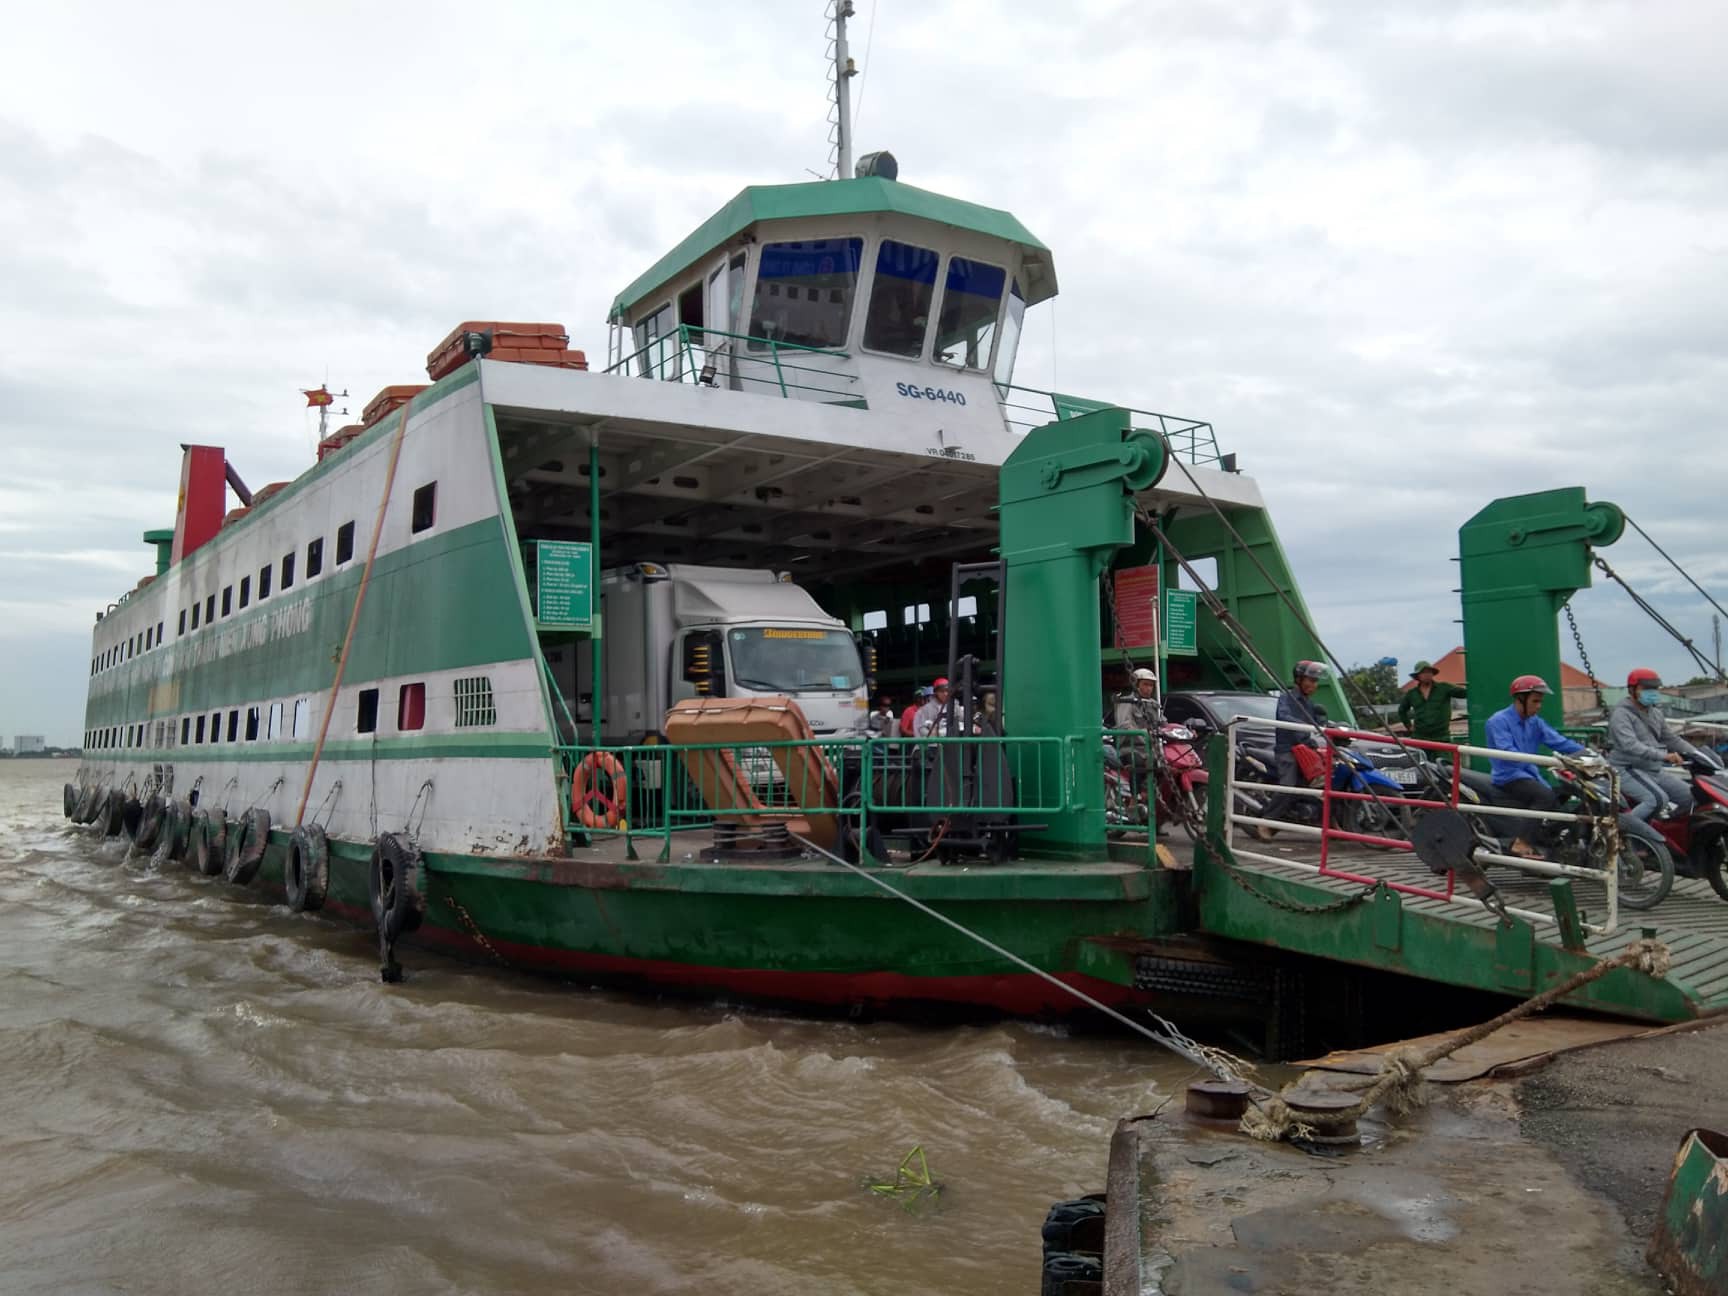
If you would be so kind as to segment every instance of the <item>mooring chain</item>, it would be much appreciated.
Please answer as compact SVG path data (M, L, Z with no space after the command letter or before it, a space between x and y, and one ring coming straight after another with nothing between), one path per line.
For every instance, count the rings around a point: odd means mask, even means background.
M1340 912L1362 903L1373 895L1373 889L1363 889L1328 904L1312 905L1276 897L1260 890L1250 883L1235 865L1227 862L1223 854L1215 856L1226 875L1248 894L1272 907L1294 913L1314 915Z
M451 896L444 896L445 902L455 913L469 935L479 945L501 966L509 967L509 961L496 948L481 930L466 908Z
M1591 681L1594 690L1596 703L1599 709L1606 711L1607 705L1602 692L1600 682L1596 677L1581 635L1570 601L1562 605L1576 648L1585 670Z

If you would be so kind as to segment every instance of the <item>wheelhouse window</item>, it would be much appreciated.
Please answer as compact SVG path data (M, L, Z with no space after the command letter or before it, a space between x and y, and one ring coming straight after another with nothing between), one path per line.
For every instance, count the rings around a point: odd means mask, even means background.
M335 561L338 566L350 560L353 556L355 525L354 521L347 521L339 527L336 534L336 545Z
M956 256L949 259L933 354L938 362L960 368L983 369L989 365L1006 282L1005 270L987 263Z
M216 617L215 604L216 606L216 595L213 593L206 598L204 609L204 620L207 627L215 621Z
M321 537L310 542L307 547L306 554L305 574L309 580L321 574L323 558L323 541Z
M766 244L762 248L749 330L751 351L765 350L763 339L809 347L828 348L845 345L862 254L863 239L849 238Z
M1026 310L1026 301L1018 280L1011 281L1008 301L1002 324L1002 332L998 345L993 377L995 382L1004 386L1011 384Z
M260 601L265 599L271 594L273 568L267 564L258 572L257 596Z
M934 296L939 257L935 251L884 239L879 249L862 345L868 349L915 359L921 354Z
M281 569L280 589L286 591L293 586L295 579L295 571L296 553L290 552L282 557L280 565Z
M247 607L251 600L251 576L242 577L239 586L239 607L243 609Z
M225 618L232 614L233 587L229 586L222 589L221 600L221 615Z
M193 603L191 610L191 627L194 631L199 627L202 605L198 603Z
M638 369L640 376L664 378L677 376L674 361L678 351L677 338L667 336L673 329L672 305L668 302L638 322L634 327Z

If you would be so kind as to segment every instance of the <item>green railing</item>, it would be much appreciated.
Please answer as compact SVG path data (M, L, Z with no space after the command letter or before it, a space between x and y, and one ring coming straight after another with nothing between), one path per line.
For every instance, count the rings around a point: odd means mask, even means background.
M1072 742L1054 738L849 738L743 744L649 744L622 746L565 745L557 748L571 834L627 839L632 856L638 842L659 840L659 859L708 850L711 845L739 853L791 844L804 835L850 860L881 865L894 862L878 855L889 838L927 845L940 819L1028 817L1061 812L1073 801Z
M1209 423L1120 406L1108 402L997 382L996 388L1007 422L1016 432L1025 433L1034 428L1106 408L1125 408L1134 418L1135 426L1157 431L1163 436L1173 453L1196 466L1221 464L1223 457L1218 448L1214 430Z
M815 356L849 361L849 353L681 324L676 331L652 340L607 368L606 372L707 387L739 390L830 403L861 403L856 375L808 363Z

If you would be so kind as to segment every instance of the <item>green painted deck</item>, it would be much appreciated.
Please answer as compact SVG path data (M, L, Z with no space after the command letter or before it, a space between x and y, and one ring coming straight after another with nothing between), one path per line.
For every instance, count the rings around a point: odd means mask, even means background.
M1462 903L1449 903L1362 885L1274 864L1238 859L1226 864L1207 850L1197 851L1195 879L1202 929L1215 935L1465 987L1527 998L1625 947L1649 930L1666 944L1674 962L1664 980L1622 969L1600 979L1567 1001L1578 1006L1645 1020L1673 1023L1728 1010L1728 906L1702 881L1678 878L1670 895L1655 910L1622 910L1616 930L1604 936L1587 935L1583 951L1565 949L1553 924L1503 923L1466 893ZM1334 860L1337 867L1393 882L1443 890L1424 866L1405 856L1354 849ZM1551 882L1497 868L1490 874L1508 906L1552 913ZM1587 922L1600 914L1605 904L1603 888L1574 880L1572 890ZM1295 864L1316 862L1312 844L1256 848L1270 854L1285 854ZM1325 912L1305 912L1301 907L1325 907Z

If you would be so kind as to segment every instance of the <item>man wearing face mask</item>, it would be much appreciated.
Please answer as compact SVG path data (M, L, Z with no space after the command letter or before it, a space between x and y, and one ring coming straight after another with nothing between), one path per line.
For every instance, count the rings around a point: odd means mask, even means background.
M1664 768L1685 765L1694 748L1669 730L1659 709L1661 680L1654 670L1639 668L1630 672L1627 682L1628 695L1611 710L1609 722L1609 763L1619 772L1622 789L1634 802L1631 814L1646 822L1667 803L1675 805L1675 818L1690 815L1693 799L1687 779Z

